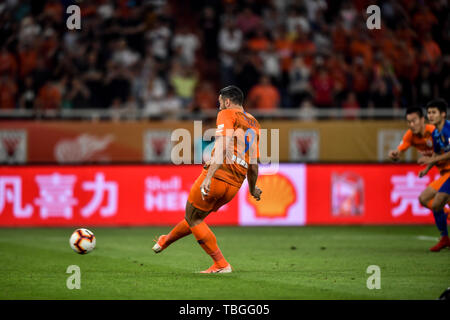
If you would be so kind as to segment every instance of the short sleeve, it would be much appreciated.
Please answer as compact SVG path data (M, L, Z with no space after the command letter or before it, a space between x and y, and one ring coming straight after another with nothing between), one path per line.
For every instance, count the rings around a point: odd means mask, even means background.
M233 113L228 110L223 110L221 111L220 111L217 117L216 126L217 124L216 131L216 136L231 136L233 135L234 125L234 116L233 118L234 113Z
M397 146L397 150L401 151L405 151L411 146L412 136L412 131L410 130L408 130L403 137L402 141L398 147Z

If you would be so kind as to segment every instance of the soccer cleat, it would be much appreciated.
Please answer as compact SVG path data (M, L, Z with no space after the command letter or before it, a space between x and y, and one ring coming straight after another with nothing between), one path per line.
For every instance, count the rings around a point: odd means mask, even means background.
M438 252L442 249L446 247L450 247L450 240L448 236L443 236L437 244L431 248L430 247L430 251L434 252Z
M230 273L232 272L232 268L230 264L222 268L218 267L217 265L213 264L211 267L206 270L199 272L202 273Z
M156 242L155 244L152 249L155 253L158 253L164 250L165 248L164 243L167 236L168 235L162 235L158 238L157 242L156 240L152 240Z

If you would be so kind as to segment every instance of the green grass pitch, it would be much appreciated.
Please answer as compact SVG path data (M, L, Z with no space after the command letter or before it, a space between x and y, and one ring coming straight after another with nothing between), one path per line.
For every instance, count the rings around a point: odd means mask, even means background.
M153 238L169 231L171 227L125 228L90 228L96 235L97 247L91 254L79 255L72 251L68 242L73 229L63 228L22 228L0 229L0 299L150 299L159 300L170 299L219 300L236 299L240 300L257 299L436 299L450 284L450 250L446 249L438 253L427 251L437 237L437 231L434 226L347 226L343 227L212 227L224 255L234 268L234 273L205 275L195 272L208 268L212 260L205 254L192 235L178 241L160 254L154 254L151 250ZM81 289L69 290L65 283L71 274L65 273L69 265L78 265L81 270ZM378 265L381 271L381 289L369 290L366 285L369 275L366 271L369 265Z

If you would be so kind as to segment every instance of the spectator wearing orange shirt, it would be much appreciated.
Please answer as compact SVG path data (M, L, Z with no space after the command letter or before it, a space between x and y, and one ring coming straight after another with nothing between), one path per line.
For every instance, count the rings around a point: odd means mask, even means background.
M286 74L288 73L291 67L292 62L293 50L293 45L286 27L282 24L277 30L272 33L274 40L274 45L278 56L279 56L281 67L282 72Z
M213 110L217 108L217 95L213 87L210 82L201 82L197 87L194 94L194 98L192 103L190 107L192 111Z
M332 36L333 49L338 52L344 53L347 51L348 43L348 34L347 30L343 27L342 23L338 20L332 30L331 36Z
M44 14L49 18L54 21L58 23L61 23L63 18L63 13L64 9L60 1L56 0L48 0L44 8Z
M17 63L14 57L6 48L7 47L2 47L0 50L0 75L7 74L12 77L15 77L17 73L17 69L18 69Z
M370 68L372 66L373 60L373 53L372 55L373 50L371 45L367 36L364 32L359 31L358 33L357 31L357 38L352 41L350 45L350 52L353 57L361 56L364 60L364 64L366 68Z
M293 43L293 51L295 55L303 55L305 60L305 62L308 66L312 65L314 57L314 55L316 52L316 47L314 43L309 38L308 34L307 34L302 30L300 26L297 26L297 36Z
M412 25L417 32L419 37L419 38L430 32L433 26L434 25L438 23L438 21L427 5L424 5L420 6L419 11L415 14L414 15L412 19Z
M40 109L59 109L61 105L62 97L62 89L59 84L55 81L56 82L48 82L39 90L37 100L37 107Z
M7 75L4 75L0 77L0 109L14 109L16 104L16 94L18 89L17 86L13 80Z
M439 45L432 39L431 34L432 33L427 33L424 38L422 45L421 57L420 58L422 63L429 64L430 64L433 68L436 63L438 58L440 58L442 54Z
M37 60L37 51L32 47L28 45L25 45L19 49L19 59L20 73L20 77L23 79L28 75L36 68Z
M260 83L253 86L249 93L247 103L248 108L258 109L263 110L273 110L279 107L280 99L280 95L276 87L272 85L270 79L267 75L263 75L260 79Z
M270 42L267 37L263 29L257 29L254 36L250 38L248 42L247 43L248 48L253 51L258 52L264 51L268 49L270 45Z

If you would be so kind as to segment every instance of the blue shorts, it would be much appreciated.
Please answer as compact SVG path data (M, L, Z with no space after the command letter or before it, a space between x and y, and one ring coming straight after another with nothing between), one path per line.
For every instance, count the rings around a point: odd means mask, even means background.
M450 178L446 180L443 185L439 188L438 192L446 193L450 195Z

